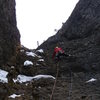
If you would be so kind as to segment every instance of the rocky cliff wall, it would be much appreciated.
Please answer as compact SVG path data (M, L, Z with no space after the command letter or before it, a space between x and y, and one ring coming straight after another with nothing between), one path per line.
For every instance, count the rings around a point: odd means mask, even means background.
M7 63L7 61L9 61L12 57L16 55L16 50L17 48L20 44L20 35L18 29L17 30L16 19L15 4L15 0L0 0L0 65L5 64L3 63Z
M62 66L67 66L71 68L75 71L76 68L78 72L79 70L84 71L82 70L89 71L93 70L91 71L97 70L95 71L100 71L100 36L100 4L100 0L80 0L77 4L71 15L68 20L64 23L62 27L57 33L57 34L51 37L40 46L39 48L43 48L47 53L48 51L49 59L53 59L51 58L53 51L54 47L57 45L61 47L65 50L66 53L70 54L75 57L77 58L71 62L65 61L62 65ZM65 67L64 71L65 69L68 67Z

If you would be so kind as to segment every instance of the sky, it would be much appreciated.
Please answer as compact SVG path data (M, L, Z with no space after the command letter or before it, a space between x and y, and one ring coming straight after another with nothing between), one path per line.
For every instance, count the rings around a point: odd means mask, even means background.
M56 34L55 28L57 30L59 30L61 27L63 22L64 23L66 21L72 12L76 4L79 0L16 0L16 10L17 26L20 32L21 36L21 44L28 48L33 49L37 48L37 40L39 43L39 45L49 38L51 36L55 34Z

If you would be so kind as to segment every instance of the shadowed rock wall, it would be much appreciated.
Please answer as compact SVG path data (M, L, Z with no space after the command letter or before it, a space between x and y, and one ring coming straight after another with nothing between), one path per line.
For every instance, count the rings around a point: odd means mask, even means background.
M80 0L78 4L76 6L73 12L66 23L63 25L62 29L63 33L66 38L71 39L84 38L93 34L98 34L96 33L100 32L100 11L99 13L100 7L100 0Z
M15 9L15 0L0 0L0 65L5 63L13 57L11 56L15 56L16 54L16 50L17 48L20 44L20 35L16 25L16 16L15 12L16 14Z

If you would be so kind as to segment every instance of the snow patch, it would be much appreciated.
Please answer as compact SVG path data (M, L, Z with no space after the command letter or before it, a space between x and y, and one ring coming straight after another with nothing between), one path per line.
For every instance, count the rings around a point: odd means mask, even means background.
M50 75L37 75L33 77L29 76L22 75L18 75L17 78L18 79L13 79L14 82L18 82L23 83L24 82L28 82L34 79L37 80L43 78L50 78L54 79L56 78Z
M36 56L41 59L43 57L40 56Z
M7 76L8 72L0 69L0 82L4 83L8 83L8 81Z
M14 98L22 96L20 95L13 94L8 97L10 98Z
M97 80L98 79L91 78L90 80L86 81L86 83L93 82Z
M33 79L39 80L37 79L46 78L50 78L54 79L56 78L50 75L37 75L33 77L35 78Z
M35 53L31 52L26 52L27 57L28 56L32 56L33 57L37 56Z
M34 65L33 64L31 61L27 60L24 62L24 66Z
M24 50L20 50L20 52L24 52Z
M44 53L43 49L36 50L39 51L37 52Z
M12 80L15 82L19 82L21 83L25 82L30 81L34 78L32 77L23 75L19 75L18 74L17 79Z
M40 59L37 61L44 62L44 59Z
M36 65L38 66L41 65L37 63Z

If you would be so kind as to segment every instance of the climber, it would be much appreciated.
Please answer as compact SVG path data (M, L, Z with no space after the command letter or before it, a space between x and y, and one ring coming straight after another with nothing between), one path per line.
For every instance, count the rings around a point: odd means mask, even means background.
M64 57L70 56L66 54L63 49L59 47L55 47L54 52L52 56L53 59L60 60L62 56L63 57L66 56Z

